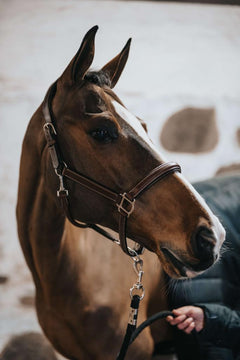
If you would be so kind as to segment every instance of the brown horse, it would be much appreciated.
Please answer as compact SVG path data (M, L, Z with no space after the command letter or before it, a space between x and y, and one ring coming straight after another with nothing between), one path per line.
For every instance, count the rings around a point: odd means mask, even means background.
M56 194L59 178L69 190L69 208L73 221L81 221L90 224L98 224L117 233L121 209L106 197L76 183L63 174L67 164L74 172L116 194L129 190L147 176L148 180L160 166L165 166L162 158L149 139L142 123L128 111L112 90L119 78L127 60L130 44L129 40L122 52L97 72L89 71L94 55L94 40L97 27L93 27L85 36L78 52L57 81L45 100L32 117L23 142L17 210L18 231L22 248L36 287L36 306L39 321L46 335L57 350L69 359L87 359L111 360L115 358L122 340L127 321L129 302L128 289L136 279L131 267L130 258L115 245L90 229L81 229L73 225L60 206ZM172 172L159 181L150 184L136 201L134 211L128 219L127 236L148 249L144 254L144 283L146 295L141 305L139 321L146 319L147 315L166 306L161 281L162 268L171 276L177 278L194 276L208 267L216 260L225 235L224 229L202 199L180 173ZM150 359L155 341L161 335L148 328L129 349L127 359ZM55 173L53 169L54 161L59 165L59 156L64 160L64 171ZM43 130L46 120L53 136L46 141ZM55 125L49 125L49 116ZM121 198L127 207L128 200ZM65 190L62 182L60 190Z

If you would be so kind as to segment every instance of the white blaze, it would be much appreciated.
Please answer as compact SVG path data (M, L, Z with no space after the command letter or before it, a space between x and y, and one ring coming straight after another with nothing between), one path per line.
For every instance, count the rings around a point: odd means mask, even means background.
M177 172L176 174L184 185L188 188L192 195L208 215L210 220L212 223L212 231L214 232L216 239L216 245L214 251L216 255L218 254L221 246L225 238L225 231L223 227L218 219L212 212L208 206L205 201L189 182L185 179L183 175ZM139 120L124 107L116 101L112 102L116 112L139 136L144 142L148 144L151 149L155 152L157 157L162 160L166 161L160 153L156 146L152 142L148 136L146 132L142 126Z
M134 131L138 134L140 138L142 138L157 155L159 158L163 159L163 158L154 144L153 144L148 135L141 124L139 120L124 107L122 105L115 101L112 102L112 103L114 107L117 114L130 125Z

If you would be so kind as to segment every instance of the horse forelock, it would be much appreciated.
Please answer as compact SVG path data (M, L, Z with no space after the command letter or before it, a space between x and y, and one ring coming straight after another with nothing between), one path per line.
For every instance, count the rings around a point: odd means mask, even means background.
M111 82L109 74L105 71L101 70L97 71L88 71L84 78L86 80L91 83L95 84L101 87L105 87L106 86L110 87L111 86Z

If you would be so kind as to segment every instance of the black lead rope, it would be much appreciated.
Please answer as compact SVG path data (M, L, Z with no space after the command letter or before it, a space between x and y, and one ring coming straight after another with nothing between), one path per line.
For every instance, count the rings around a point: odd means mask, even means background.
M167 317L168 316L174 316L174 314L170 311L162 311L157 313L153 315L143 322L140 326L136 328L138 312L139 305L140 301L140 297L138 295L134 295L131 302L130 309L130 313L129 320L124 339L119 353L116 359L117 360L124 360L126 354L129 346L130 346L142 331L156 321Z
M174 318L174 314L170 311L162 311L153 315L146 320L140 325L136 328L131 337L131 339L129 345L133 344L132 343L137 337L145 328L149 326L156 321L167 317L168 316L173 316Z
M132 298L131 302L130 309L129 319L125 335L121 348L116 360L123 360L125 357L128 348L130 344L133 333L136 328L138 313L139 306L140 300L140 296L135 294Z

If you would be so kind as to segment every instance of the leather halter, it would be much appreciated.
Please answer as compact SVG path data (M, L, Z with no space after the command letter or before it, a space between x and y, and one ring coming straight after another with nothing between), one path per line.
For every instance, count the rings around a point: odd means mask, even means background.
M118 193L99 183L87 177L69 169L63 160L61 154L57 141L57 133L53 121L54 117L52 111L51 104L56 92L57 80L49 89L45 97L43 104L43 113L45 121L44 127L44 131L52 162L53 167L60 181L60 188L57 193L66 216L73 225L83 228L91 228L111 240L120 244L123 251L130 256L133 257L143 252L143 246L139 245L137 249L130 249L127 244L126 236L127 226L127 220L134 210L135 201L142 193L151 187L154 183L175 172L181 172L181 168L177 163L171 162L162 164L153 169L148 175L139 182L130 190L126 192ZM114 203L119 213L119 241L114 238L107 232L96 224L84 224L77 221L72 217L69 205L68 196L68 191L64 186L63 178L67 178L77 183L83 187L105 198Z

